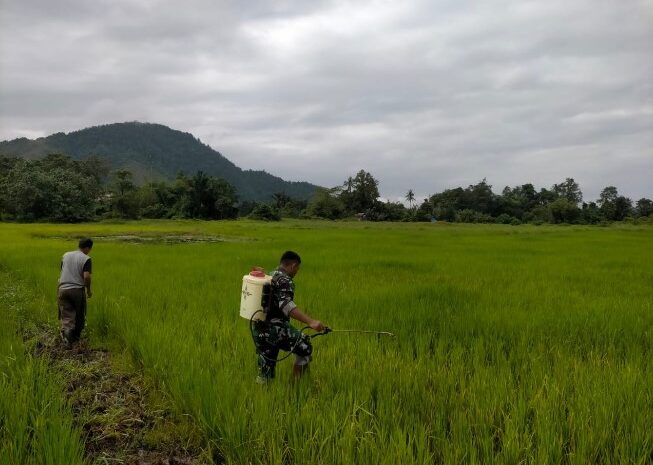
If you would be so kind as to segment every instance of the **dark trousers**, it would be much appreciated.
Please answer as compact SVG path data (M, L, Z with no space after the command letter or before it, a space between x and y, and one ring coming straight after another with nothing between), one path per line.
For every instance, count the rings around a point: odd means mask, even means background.
M79 340L82 331L85 325L86 310L87 309L85 288L77 288L73 289L60 289L58 292L58 314L61 325L61 335L70 342L75 342Z
M252 329L257 352L259 375L268 379L274 378L277 358L280 349L295 354L295 364L300 365L305 365L309 363L311 359L312 349L311 338L286 322L272 323L257 321Z

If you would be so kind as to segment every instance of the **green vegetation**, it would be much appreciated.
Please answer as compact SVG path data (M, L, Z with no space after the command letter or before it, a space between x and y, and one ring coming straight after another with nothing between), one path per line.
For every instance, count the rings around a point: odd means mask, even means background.
M222 179L209 176L200 171L190 178L179 172L174 183L152 182L137 187L132 180L132 173L126 170L120 170L112 174L110 181L106 183L109 171L108 167L98 158L89 158L78 162L62 155L49 155L42 159L32 161L16 158L0 158L0 220L4 216L10 219L26 222L40 221L71 222L89 221L101 218L193 218L219 220L236 218L238 213L236 192L232 186Z
M377 181L371 173L361 170L338 186L326 189L304 182L288 182L262 171L244 171L191 135L161 125L132 122L103 125L65 134L60 133L35 140L22 139L0 142L0 220L69 222L90 221L103 218L183 218L224 219L250 215L258 219L274 220L279 217L339 219L357 217L372 221L403 221L428 222L433 220L468 223L498 223L502 224L541 223L591 224L620 221L650 222L653 214L653 201L644 197L635 202L619 193L615 186L606 186L596 201L584 202L580 187L572 177L539 191L530 183L504 188L498 195L484 179L477 184L444 190L420 201L410 188L405 197L409 207L399 202L381 201Z
M312 195L316 186L303 182L290 182L262 171L242 170L222 155L190 134L175 130L162 125L136 122L127 122L92 127L68 133L59 133L34 140L24 138L0 142L0 155L17 156L32 159L41 158L53 153L64 154L78 160L97 155L107 162L112 170L127 170L133 173L137 183L173 180L179 171L190 174L202 171L208 175L222 178L235 187L241 199L258 201L269 200L273 193L283 191L294 198L307 199Z
M239 201L236 189L224 179L211 176L199 171L191 177L178 173L174 182L156 181L137 185L130 170L119 170L109 174L109 168L101 158L93 157L77 161L66 156L53 154L39 160L30 161L18 158L0 157L0 219L28 222L42 221L75 222L103 219L234 219L239 215L261 220L277 221L283 218L363 219L373 221L431 222L435 219L463 223L493 223L517 225L527 222L538 224L548 223L591 224L621 221L647 223L653 221L653 201L642 197L634 207L631 200L619 194L614 186L605 187L597 202L582 203L582 194L577 183L571 177L549 189L542 188L538 193L531 184L504 189L502 195L495 195L485 180L465 188L448 189L425 200L417 207L412 189L405 195L410 208L398 202L379 201L378 181L369 173L362 170L342 185L331 189L318 188L310 201L295 199L284 192L274 192L269 202Z
M0 158L0 219L6 217L19 221L35 221L72 222L89 221L95 219L98 200L104 191L100 184L108 171L99 159L91 158L81 161L74 161L68 157L57 155L51 155L41 160L32 161L16 158Z
M302 221L162 222L145 221L120 224L48 225L0 224L0 262L34 288L27 318L55 323L53 286L60 254L74 246L73 236L94 236L94 297L90 300L88 333L92 344L108 343L124 349L169 396L180 411L188 413L200 427L215 455L230 464L335 464L531 463L535 464L650 463L653 457L653 372L651 365L653 334L653 229L647 226L579 227L424 224L338 223ZM304 260L297 280L297 303L334 328L360 328L393 331L396 339L334 334L316 339L312 372L306 381L294 386L289 383L290 362L281 363L277 380L265 389L255 384L255 358L247 322L238 317L240 281L253 264L272 268L282 251L295 248ZM198 237L197 241L184 244L166 242L168 237ZM120 241L135 236L161 239L138 242Z
M433 194L419 205L413 205L416 200L412 188L407 191L405 199L409 204L409 209L399 202L379 201L378 181L370 174L362 170L354 178L350 177L340 186L329 189L318 189L309 204L306 212L308 216L332 219L341 219L355 215L371 221L409 221L426 222L434 220L463 223L494 223L518 225L522 223L583 224L593 224L628 220L648 223L653 217L653 201L646 198L639 199L634 207L631 200L619 194L615 186L609 186L602 190L600 197L596 202L584 203L580 188L573 178L567 178L564 182L553 185L551 189L543 188L538 192L532 184L504 188L501 194L495 194L485 179L464 189L460 187Z
M32 358L28 353L18 333L22 331L19 327L28 324L18 318L28 313L27 306L43 300L24 288L16 285L11 275L3 270L0 262L0 298L2 305L3 322L0 326L0 464L49 465L82 465L83 450L81 440L81 431L74 427L68 404L62 398L63 383L57 374L49 370L44 361Z

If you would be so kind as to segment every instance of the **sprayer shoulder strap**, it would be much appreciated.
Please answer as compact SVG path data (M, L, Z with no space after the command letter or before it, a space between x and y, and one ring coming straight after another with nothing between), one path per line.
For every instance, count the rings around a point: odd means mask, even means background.
M286 319L283 310L294 298L294 287L292 279L286 274L279 270L277 270L272 274L270 294L270 308L268 314L268 319L275 318L279 318Z

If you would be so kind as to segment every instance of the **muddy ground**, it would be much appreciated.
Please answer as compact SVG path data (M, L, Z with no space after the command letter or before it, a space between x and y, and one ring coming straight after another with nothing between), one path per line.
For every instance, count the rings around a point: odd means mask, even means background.
M210 463L209 454L202 435L190 417L174 412L172 405L142 374L129 365L124 355L113 356L108 350L91 348L84 339L71 349L66 349L51 327L42 326L32 329L23 337L35 356L47 359L53 370L62 376L66 384L66 395L70 403L75 421L85 436L86 457L91 464L151 465L197 465ZM219 457L213 457L214 463L219 463Z

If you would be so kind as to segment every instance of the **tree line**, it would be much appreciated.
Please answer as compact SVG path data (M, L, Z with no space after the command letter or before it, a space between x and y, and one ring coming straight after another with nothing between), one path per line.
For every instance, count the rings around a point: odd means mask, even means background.
M77 161L61 154L51 154L39 160L32 160L0 156L0 218L26 222L41 221L64 222L77 222L111 218L137 219L142 218L174 218L229 219L238 217L238 200L235 188L222 179L209 176L200 171L191 177L179 172L174 182L159 181L149 182L139 186L134 183L132 173L127 170L110 171L106 162L96 156Z
M309 201L292 198L284 192L275 193L269 202L240 201L235 188L223 179L207 175L200 171L191 176L179 172L173 181L153 181L138 185L134 182L132 172L123 169L111 172L106 162L96 156L77 161L62 154L52 154L38 160L0 156L0 219L19 221L79 222L110 218L192 218L214 220L235 218L244 216L265 220L278 220L284 217L337 219L354 218L371 221L436 221L515 224L528 223L557 223L590 224L626 220L653 221L653 201L643 198L634 203L620 194L614 186L605 187L596 201L585 202L579 186L572 177L550 187L537 190L531 183L507 188L496 195L485 179L475 185L444 190L418 202L411 188L405 195L407 206L402 202L381 201L377 181L371 173L362 170L336 187L318 189Z
M562 182L551 187L538 190L530 183L512 187L506 186L500 194L495 194L485 179L473 185L448 189L430 196L418 204L412 188L404 195L409 207L400 202L379 201L378 182L369 172L361 171L354 177L348 178L341 186L320 190L307 206L309 215L333 219L345 218L354 215L373 221L441 221L471 223L494 223L511 224L532 223L539 224L546 223L593 224L626 220L653 221L653 201L646 198L639 199L634 205L631 199L619 194L616 186L605 187L596 201L584 202L580 186L573 178L567 178Z

